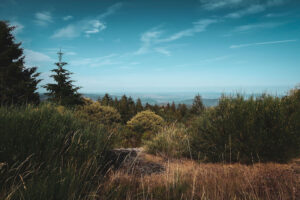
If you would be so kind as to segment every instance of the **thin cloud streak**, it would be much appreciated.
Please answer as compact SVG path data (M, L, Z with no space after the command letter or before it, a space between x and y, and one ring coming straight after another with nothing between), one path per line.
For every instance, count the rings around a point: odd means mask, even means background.
M28 65L33 66L40 65L42 63L54 62L54 60L50 57L47 55L43 53L38 52L28 49L24 49L25 59L25 63Z
M53 21L51 13L47 11L43 11L45 12L37 12L35 15L35 23L40 26L46 26L50 23L53 23Z
M202 5L201 6L204 10L213 11L221 9L236 9L235 11L225 15L225 18L232 18L234 19L243 17L243 16L255 14L263 12L268 8L272 7L279 6L285 3L290 0L259 0L255 1L245 0L199 0Z
M254 46L267 45L276 44L287 43L296 42L299 40L294 39L293 40L289 40L273 41L265 42L253 43L245 44L235 45L231 45L230 48L233 49L247 47Z
M171 55L171 52L164 48L158 47L160 48L155 48L155 51L164 55L169 56Z
M158 41L161 42L169 42L180 39L180 38L185 37L192 36L196 33L202 32L207 30L205 29L210 25L218 22L217 20L213 19L203 19L205 20L200 20L196 22L193 23L193 27L192 28L183 30L176 33L167 38Z
M65 38L70 39L78 37L84 34L87 38L88 37L93 34L96 34L106 29L107 25L102 21L107 17L113 15L115 12L121 8L123 4L121 3L116 3L108 8L103 14L97 16L97 17L90 19L84 19L74 23L68 24L66 27L56 30L52 36L52 38ZM68 15L65 19L70 18Z
M77 67L82 66L94 68L97 67L107 66L114 65L123 64L123 63L117 60L118 54L109 54L111 55L101 56L103 57L86 58L82 58L74 60L70 62L70 65Z
M154 46L164 43L167 43L172 42L176 40L178 40L184 37L189 37L194 35L198 33L206 31L207 27L212 24L220 22L218 20L212 19L203 19L205 20L200 20L193 23L193 27L188 29L183 30L173 34L168 37L162 38L164 37L161 37L164 32L165 31L161 30L157 27L154 28L142 34L141 39L140 39L142 43L140 48L134 54L139 55L147 53L153 50L157 52L168 56L171 55L171 52L166 50L165 48L157 47Z
M241 32L253 30L260 29L270 28L274 28L279 26L283 24L284 23L275 23L271 22L273 23L262 23L254 24L250 24L239 26L234 29L234 32Z
M231 8L244 8L239 11L247 12L248 9L249 11L256 7L252 7L254 6L260 6L264 9L267 7L278 6L288 1L289 0L259 0L255 1L247 0L199 0L202 5L201 7L206 10L212 11L220 9Z
M215 10L229 7L233 7L238 6L246 1L244 0L200 0L201 4L202 2L202 7L206 10Z
M103 19L114 14L115 14L115 12L119 10L124 5L120 2L118 3L117 3L111 6L102 14L98 16L99 19Z
M227 18L240 18L246 15L254 14L262 12L266 10L266 6L264 5L253 5L245 9L240 10L236 12L231 13L225 16Z
M69 15L62 18L64 19L62 20L67 21L73 19L73 16Z

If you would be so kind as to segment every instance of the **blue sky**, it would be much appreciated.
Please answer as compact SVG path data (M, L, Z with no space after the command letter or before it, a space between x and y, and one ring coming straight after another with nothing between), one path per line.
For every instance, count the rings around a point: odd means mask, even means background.
M15 33L17 40L22 42L26 58L26 66L38 66L38 70L42 72L43 84L52 81L49 77L53 64L57 59L56 53L60 47L65 53L64 60L70 64L66 67L75 74L71 77L76 81L76 85L82 86L81 92L124 92L211 91L223 91L234 90L255 92L271 90L281 92L300 83L300 0L163 0L127 0L122 1L104 0L53 0L49 1L31 0L0 0L0 19L9 20L11 24L17 26Z

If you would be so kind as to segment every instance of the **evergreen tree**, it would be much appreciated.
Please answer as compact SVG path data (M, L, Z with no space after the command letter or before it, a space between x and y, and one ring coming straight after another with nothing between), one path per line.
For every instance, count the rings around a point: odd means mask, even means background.
M145 106L145 110L152 110L152 106L148 103L146 103Z
M111 97L107 92L102 99L100 101L101 105L106 106L112 106L113 105L113 101Z
M117 98L118 97L115 97L113 103L113 107L117 109L119 111L120 110L119 107L119 102Z
M54 74L50 76L55 80L56 83L52 84L48 84L44 86L43 87L47 89L48 93L45 94L50 97L49 100L64 106L71 106L84 104L83 103L81 96L82 95L78 93L78 89L80 89L80 87L75 87L72 83L75 81L71 80L70 81L70 76L72 73L67 70L63 68L67 63L66 62L62 62L62 57L63 53L60 51L59 53L58 51L59 58L59 62L58 62L54 64L58 67L57 68L50 71L54 72Z
M3 105L4 104L9 105L14 104L39 103L39 94L35 91L37 90L37 86L40 80L36 78L40 75L36 73L37 67L25 68L24 64L24 60L23 49L20 47L22 43L16 43L15 38L12 33L15 27L9 26L7 22L3 21L0 21L0 104Z
M128 99L126 95L123 95L119 103L119 113L121 114L122 122L125 123L130 119L129 114L128 116L129 110L128 103Z
M133 97L129 97L127 102L128 106L128 118L131 119L136 113L136 107L135 103L132 98Z
M188 109L186 105L184 104L179 104L178 106L178 110L179 120L183 120L183 119L187 114L188 113Z
M191 113L197 115L201 114L204 110L205 109L204 105L202 101L202 98L199 94L195 96L192 106L191 111Z
M143 106L141 102L141 100L139 97L136 102L136 113L143 111Z
M175 114L176 110L176 106L174 100L171 105L170 111L171 109L172 114Z

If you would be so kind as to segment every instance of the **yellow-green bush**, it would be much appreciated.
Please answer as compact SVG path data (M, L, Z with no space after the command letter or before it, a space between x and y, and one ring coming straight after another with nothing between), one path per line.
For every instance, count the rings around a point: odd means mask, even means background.
M142 138L147 139L149 138L160 130L164 123L164 122L163 118L153 112L149 110L145 110L147 111L143 111L135 115L131 120L127 122L127 125L129 129L135 132ZM145 137L142 136L145 135Z
M88 121L93 122L99 124L108 125L110 126L121 121L121 117L117 110L115 108L108 106L101 106L99 102L92 102L94 103L89 103L79 108L77 112L77 115L82 118Z
M150 140L145 142L145 148L147 152L155 154L161 154L168 157L177 157L188 156L190 151L189 140L189 134L188 136L187 130L184 125L180 125L172 124L171 125L163 127L160 132L156 135Z

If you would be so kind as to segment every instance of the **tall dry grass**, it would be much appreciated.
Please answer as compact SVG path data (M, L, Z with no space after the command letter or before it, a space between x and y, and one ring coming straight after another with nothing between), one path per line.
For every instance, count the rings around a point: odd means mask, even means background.
M253 200L281 200L296 199L296 191L300 189L296 179L289 165L273 164L274 163L264 164L257 164L249 166L238 164L229 165L219 164L198 164L192 161L184 161L180 160L175 162L169 162L165 163L166 171L161 174L154 174L140 177L120 172L114 173L109 180L101 190L101 199L123 199L130 200L135 199L142 200L159 199L170 200L189 199L212 200L230 200L234 199Z
M104 180L106 171L109 167L110 163L106 154L111 147L110 134L105 129L85 123L76 118L71 110L64 110L50 104L46 104L36 107L30 106L15 108L17 107L0 107L0 199L6 200L25 199L35 200L48 199L98 199L99 186Z

